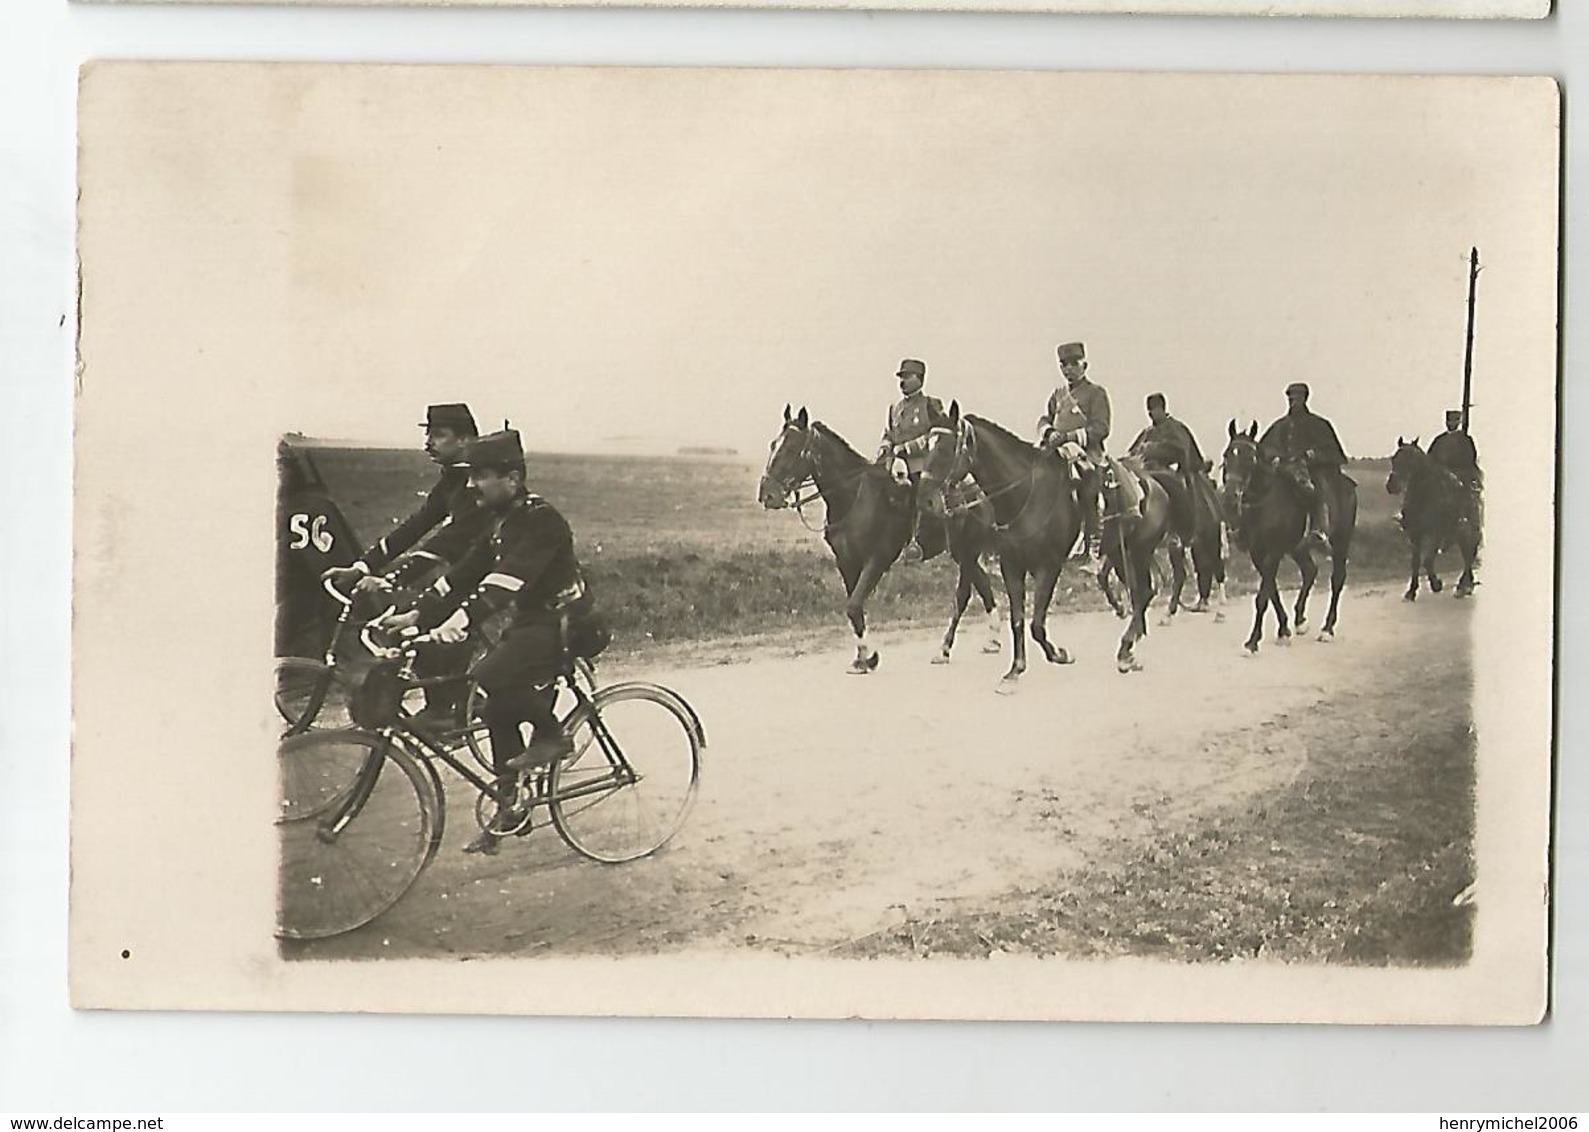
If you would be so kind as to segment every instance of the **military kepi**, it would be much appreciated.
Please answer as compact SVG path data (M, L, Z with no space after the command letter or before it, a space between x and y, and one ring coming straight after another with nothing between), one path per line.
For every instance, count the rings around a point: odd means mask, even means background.
M1057 355L1060 362L1073 362L1085 360L1085 348L1082 342L1077 341L1062 344L1057 347Z
M428 429L445 428L471 436L479 436L479 429L467 404L459 403L428 405L426 419L420 426Z
M1309 387L1306 383L1300 382L1293 382L1286 387L1285 392L1286 396L1298 395L1304 398L1308 397L1310 393Z
M896 376L914 375L924 378L926 373L925 363L916 359L904 359L900 363Z
M1461 423L1462 415L1461 410L1448 410L1445 414L1445 419L1448 426Z
M465 446L459 466L502 470L524 466L524 456L519 434L516 430L508 429L472 439Z

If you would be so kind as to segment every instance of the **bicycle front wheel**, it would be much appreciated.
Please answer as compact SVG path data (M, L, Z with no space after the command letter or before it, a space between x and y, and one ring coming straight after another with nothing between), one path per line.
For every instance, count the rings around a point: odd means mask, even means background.
M287 657L276 660L274 704L285 725L287 735L295 735L313 729L339 729L351 726L347 689L340 673L320 660L302 657Z
M284 739L280 749L282 800L277 826L280 846L278 934L291 939L319 939L345 933L370 922L400 900L432 856L441 835L442 801L427 770L399 745L382 736L363 731L313 732ZM335 801L325 805L323 794L334 791Z
M598 691L588 709L578 709L569 724L576 754L558 763L551 772L549 810L558 833L573 850L603 863L629 862L659 850L672 839L686 820L697 796L702 738L693 715L678 697L658 687L635 683L614 685Z

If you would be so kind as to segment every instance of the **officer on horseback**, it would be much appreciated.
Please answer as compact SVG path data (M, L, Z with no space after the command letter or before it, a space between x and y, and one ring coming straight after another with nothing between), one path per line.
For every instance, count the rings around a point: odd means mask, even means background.
M916 359L905 359L900 363L897 375L902 396L890 409L878 454L878 461L887 463L896 481L909 487L909 503L912 519L912 536L904 555L905 562L918 562L932 557L945 548L948 538L941 522L931 520L923 525L917 498L917 489L928 452L929 435L934 428L948 425L949 417L940 399L924 394L926 370L924 362Z
M1111 429L1111 410L1108 392L1088 379L1084 343L1070 342L1057 346L1058 365L1066 383L1053 391L1038 426L1042 446L1061 455L1069 464L1077 478L1079 503L1086 537L1074 556L1081 558L1099 555L1099 496L1101 471L1104 463L1104 443Z
M1165 395L1157 392L1147 396L1146 405L1151 424L1138 433L1128 451L1128 456L1135 457L1150 470L1174 470L1179 474L1185 495L1183 500L1174 500L1177 510L1189 516L1197 491L1199 478L1206 475L1207 464L1190 428L1168 413Z
M1477 493L1482 477L1478 464L1476 447L1471 437L1462 427L1462 414L1460 410L1449 410L1445 415L1446 431L1437 436L1429 445L1428 454L1434 461L1453 473L1471 492Z
M1330 529L1329 499L1343 478L1347 457L1331 422L1307 409L1310 388L1303 382L1294 382L1285 388L1289 411L1270 425L1259 441L1258 451L1270 464L1286 473L1310 501L1309 524L1303 542L1325 552L1329 550L1328 533Z

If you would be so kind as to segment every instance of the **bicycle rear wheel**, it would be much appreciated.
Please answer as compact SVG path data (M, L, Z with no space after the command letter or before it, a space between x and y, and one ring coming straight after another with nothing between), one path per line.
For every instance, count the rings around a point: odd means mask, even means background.
M338 729L350 727L352 723L348 705L348 691L340 673L320 660L302 657L287 657L276 660L274 705L286 726L286 735L295 735L313 729Z
M676 695L654 686L632 682L598 690L589 709L580 709L568 723L576 753L554 766L550 779L550 813L558 833L572 849L592 859L610 864L631 861L657 851L669 842L686 821L697 795L702 738L692 714Z
M280 850L278 934L291 939L320 939L344 933L366 924L396 903L413 883L434 852L442 833L443 804L428 770L399 745L382 736L363 731L311 732L285 739L281 745L282 815L277 821ZM338 794L332 805L322 804L326 792Z

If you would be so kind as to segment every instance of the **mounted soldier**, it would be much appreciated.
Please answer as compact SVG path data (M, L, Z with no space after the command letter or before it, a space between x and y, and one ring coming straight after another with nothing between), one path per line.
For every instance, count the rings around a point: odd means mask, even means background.
M942 520L931 518L922 523L917 490L928 451L928 438L933 428L948 424L948 415L940 399L924 394L926 368L923 361L905 358L900 364L897 375L902 396L890 409L878 453L878 462L887 464L896 482L908 486L912 528L911 540L906 548L903 561L910 563L929 559L944 550L947 544L947 534Z
M1308 525L1301 544L1328 554L1330 547L1328 533L1331 529L1330 499L1344 483L1356 487L1343 472L1347 457L1331 422L1307 409L1310 389L1305 383L1295 382L1285 388L1289 411L1270 425L1258 443L1258 454L1271 465L1278 468L1299 490L1309 504Z
M1185 495L1184 499L1172 500L1178 511L1188 518L1181 529L1190 530L1190 509L1198 494L1200 482L1206 480L1208 465L1190 428L1168 413L1166 399L1163 393L1152 393L1146 400L1146 408L1151 423L1134 438L1127 455L1137 458L1150 470L1173 470L1179 474Z
M1084 344L1080 341L1058 345L1056 351L1059 367L1065 383L1051 394L1044 414L1038 421L1041 447L1059 454L1069 465L1077 482L1077 497L1083 520L1084 539L1073 557L1086 558L1099 555L1099 496L1101 471L1104 463L1104 443L1111 429L1111 410L1108 392L1088 379Z
M1482 518L1482 492L1483 476L1478 464L1476 445L1463 426L1461 410L1450 410L1445 413L1446 430L1433 440L1428 449L1429 457L1457 477L1467 491L1472 509L1471 514L1476 521Z

